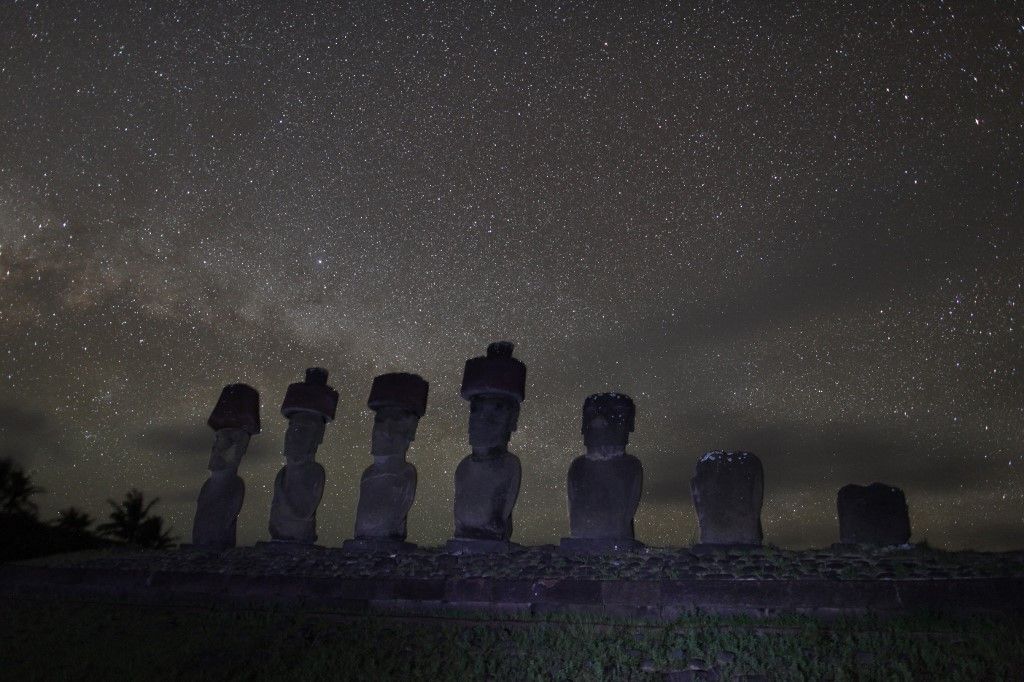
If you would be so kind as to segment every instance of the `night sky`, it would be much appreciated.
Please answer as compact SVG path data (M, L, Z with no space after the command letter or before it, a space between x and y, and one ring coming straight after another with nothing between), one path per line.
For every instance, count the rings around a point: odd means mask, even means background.
M539 545L569 534L564 476L581 449L580 408L587 394L614 389L634 396L638 417L629 450L645 464L645 489L636 520L637 539L654 545L688 545L698 538L688 483L701 452L720 449L753 451L765 465L764 541L788 547L822 546L838 540L834 495L846 483L888 482L907 491L914 540L948 548L1024 548L1024 330L1024 7L1013 3L805 3L703 3L701 9L502 3L355 3L348 9L305 3L3 3L0 12L0 456L14 457L48 492L37 500L46 519L71 503L100 518L131 486L162 498L157 508L186 542L213 438L205 422L224 384L242 381L260 389L264 425L239 469L248 489L239 525L240 544L264 539L286 422L278 410L286 387L309 366L326 366L342 399L318 455L328 474L319 516L320 543L335 547L352 534L360 471L370 463L367 395L375 373L412 370L431 382L430 402L409 457L420 473L408 539L434 546L452 535L453 469L466 454L468 405L457 395L463 364L494 340L509 339L528 368L527 395L511 446L524 465L513 540Z

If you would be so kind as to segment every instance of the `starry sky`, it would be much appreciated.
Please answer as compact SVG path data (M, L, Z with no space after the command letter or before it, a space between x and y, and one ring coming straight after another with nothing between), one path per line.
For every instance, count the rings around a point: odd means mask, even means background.
M352 534L360 472L370 463L367 395L375 373L415 371L431 382L430 402L409 457L420 473L408 539L434 546L452 535L453 469L466 453L467 405L457 394L464 361L497 339L510 339L528 368L527 396L511 446L524 465L513 540L540 545L568 534L564 475L581 450L580 407L587 394L614 389L634 396L638 415L629 450L645 464L645 490L636 519L637 539L656 545L688 545L698 538L688 481L703 451L752 450L765 465L764 540L786 547L822 546L838 540L835 494L844 484L883 481L906 490L915 540L946 548L1006 549L1024 547L1024 395L1021 314L1024 274L1024 7L1013 3L701 3L700 7L519 3L63 3L11 2L0 5L0 454L15 458L48 492L38 499L44 518L71 503L100 518L131 486L162 499L156 508L186 542L213 438L205 421L224 384L243 381L261 391L263 424L239 470L248 490L239 523L240 544L263 539L286 423L278 410L286 387L309 366L326 366L342 399L318 455L328 474L319 516L320 543L335 547Z

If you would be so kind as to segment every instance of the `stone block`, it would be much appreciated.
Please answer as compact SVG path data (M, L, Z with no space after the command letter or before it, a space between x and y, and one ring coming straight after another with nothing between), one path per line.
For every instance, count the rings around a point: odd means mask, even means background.
M840 530L840 544L899 545L907 543L911 535L909 512L904 493L898 488L877 482L867 486L851 484L840 489L837 495L837 508Z
M691 481L691 490L700 528L700 543L705 544L743 544L760 545L764 539L760 516L763 500L764 475L761 462L754 454L746 452L717 452L705 453L697 463L695 475Z
M637 552L642 550L646 547L638 541L626 538L577 538L567 537L560 540L559 551L563 553L596 554L619 553Z

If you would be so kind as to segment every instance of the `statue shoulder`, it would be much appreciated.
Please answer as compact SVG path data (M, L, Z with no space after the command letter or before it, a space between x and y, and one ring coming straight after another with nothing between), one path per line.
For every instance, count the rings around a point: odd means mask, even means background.
M521 462L517 455L510 451L507 451L505 459L505 466L517 470L521 470Z
M570 472L583 470L587 468L591 461L585 455L581 454L573 458L569 468Z
M236 475L231 478L229 483L230 489L233 493L238 494L244 495L245 491L245 484L243 479L240 476Z
M326 471L323 466L318 462L314 461L303 464L300 469L296 472L300 480L325 482L326 478Z
M630 468L642 469L643 467L641 460L635 456L629 453L625 453L624 458L629 464Z
M464 471L472 466L473 462L472 453L462 458L457 466L456 472Z

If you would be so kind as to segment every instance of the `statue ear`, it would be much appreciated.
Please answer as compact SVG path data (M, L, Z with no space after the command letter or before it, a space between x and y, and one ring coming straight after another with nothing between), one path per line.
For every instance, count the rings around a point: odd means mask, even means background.
M517 428L518 423L518 419L520 411L520 405L516 403L511 413L510 422L510 431L514 432Z

